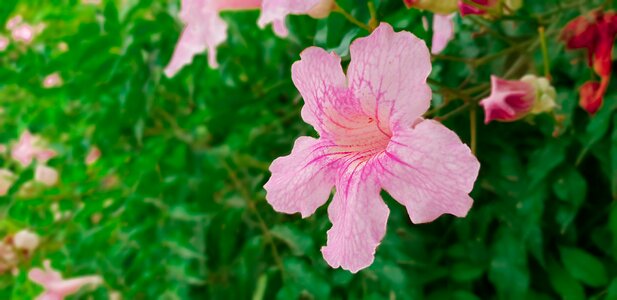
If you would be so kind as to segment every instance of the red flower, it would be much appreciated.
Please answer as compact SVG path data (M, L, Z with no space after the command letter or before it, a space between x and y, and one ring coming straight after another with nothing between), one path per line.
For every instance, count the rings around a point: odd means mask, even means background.
M564 28L562 35L568 49L587 49L588 53L588 63L601 78L601 82L589 81L582 86L580 92L580 106L592 115L602 106L604 95L608 86L612 69L612 50L617 32L617 14L614 12L605 12L598 10L587 15L578 17L567 24Z

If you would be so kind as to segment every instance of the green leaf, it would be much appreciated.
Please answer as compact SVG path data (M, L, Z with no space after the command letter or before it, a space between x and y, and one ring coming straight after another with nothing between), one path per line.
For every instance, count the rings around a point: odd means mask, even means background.
M532 155L530 159L528 173L531 179L531 187L546 179L550 172L565 160L566 145L563 140L550 140L545 146L535 151Z
M558 222L561 226L561 233L565 232L566 228L570 225L576 216L582 204L585 200L587 192L587 183L584 177L574 168L568 168L564 171L559 172L553 186L553 191L558 198L563 201L557 205L559 205L556 217Z
M611 183L612 197L614 200L617 199L617 115L614 116L613 123L613 129L611 139L610 157L611 161Z
M549 259L547 267L548 277L553 288L564 300L574 300L585 299L585 294L584 289L580 283L560 266L553 258Z
M529 271L527 267L527 255L524 247L521 241L515 237L512 233L502 229L498 234L498 238L493 247L493 256L488 274L490 280L495 286L499 294L504 297L508 296L514 298L519 298L524 296L529 286Z
M609 286L607 291L607 295L606 300L617 300L617 278L615 279L613 279L613 280Z
M283 263L289 279L277 295L277 299L297 299L300 297L311 297L314 299L328 299L329 297L331 288L327 281L320 277L313 266L308 265L305 261L292 257L288 257Z
M271 230L271 233L274 237L279 239L289 246L295 256L303 256L314 248L314 244L312 238L308 235L300 230L293 224L283 224L274 226Z
M575 278L587 285L594 287L599 287L607 284L608 278L604 264L596 257L580 249L568 247L562 247L559 249L562 262L569 273Z

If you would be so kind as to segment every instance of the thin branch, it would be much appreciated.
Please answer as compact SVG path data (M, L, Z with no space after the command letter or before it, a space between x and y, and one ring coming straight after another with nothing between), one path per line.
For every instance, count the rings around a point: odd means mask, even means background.
M355 17L348 12L340 6L339 5L335 3L334 6L333 11L342 15L349 21L359 27L369 32L373 32L372 31L371 27L355 18Z

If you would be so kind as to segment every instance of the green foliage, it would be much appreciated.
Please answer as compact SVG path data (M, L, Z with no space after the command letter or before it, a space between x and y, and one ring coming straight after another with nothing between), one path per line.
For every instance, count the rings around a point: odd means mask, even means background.
M266 203L263 185L269 176L268 167L272 159L289 153L296 137L316 134L300 117L302 101L291 81L290 67L304 48L315 45L340 54L347 63L349 43L367 33L336 13L321 21L302 16L289 17L290 37L284 40L256 26L258 11L222 13L229 26L229 38L219 49L220 69L209 69L205 55L200 55L174 78L166 78L161 71L169 60L181 28L177 18L180 0L146 0L106 1L100 6L83 5L78 0L26 1L4 0L0 8L0 24L18 13L32 23L45 22L46 28L30 47L14 43L0 55L0 144L12 144L26 128L46 139L59 155L48 163L61 172L61 181L56 187L29 186L34 167L22 168L0 153L0 167L12 169L19 177L7 196L0 198L0 236L10 234L27 227L42 235L42 246L19 265L17 276L0 274L0 299L32 299L42 290L27 279L27 271L49 259L67 277L94 274L103 276L106 283L94 291L83 291L74 298L106 299L116 291L126 299L553 299L617 299L617 97L610 88L601 111L592 118L577 107L578 87L591 77L582 51L566 52L557 37L565 22L604 3L600 1L528 0L518 13L494 21L478 17L455 18L457 35L444 54L435 57L431 84L435 92L433 117L441 117L445 125L457 132L466 143L471 143L470 108L488 94L490 74L513 78L543 70L536 29L546 26L552 78L558 94L559 111L512 123L477 124L477 155L483 165L472 196L476 202L466 219L444 216L431 224L413 225L401 205L383 193L391 212L386 236L371 267L356 274L329 268L319 252L330 226L325 206L308 218L278 214ZM374 0L379 19L428 41L433 33L422 26L422 17L431 18L431 13L405 9L401 0ZM370 12L364 1L336 1L362 22L369 22ZM41 88L44 76L59 71L65 85L51 89ZM83 162L92 146L101 148L102 158L91 166ZM59 43L68 45L68 51L60 50ZM470 106L455 112L465 102Z

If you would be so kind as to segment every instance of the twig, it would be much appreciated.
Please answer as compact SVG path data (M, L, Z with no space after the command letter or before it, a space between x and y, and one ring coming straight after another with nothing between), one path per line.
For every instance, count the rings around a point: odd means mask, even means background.
M337 4L335 2L334 6L333 11L339 13L344 16L347 20L359 27L369 32L373 32L372 31L371 27L355 18L348 12Z
M470 112L470 125L471 143L470 147L473 154L476 155L477 143L477 105L476 107L475 105L471 107Z

